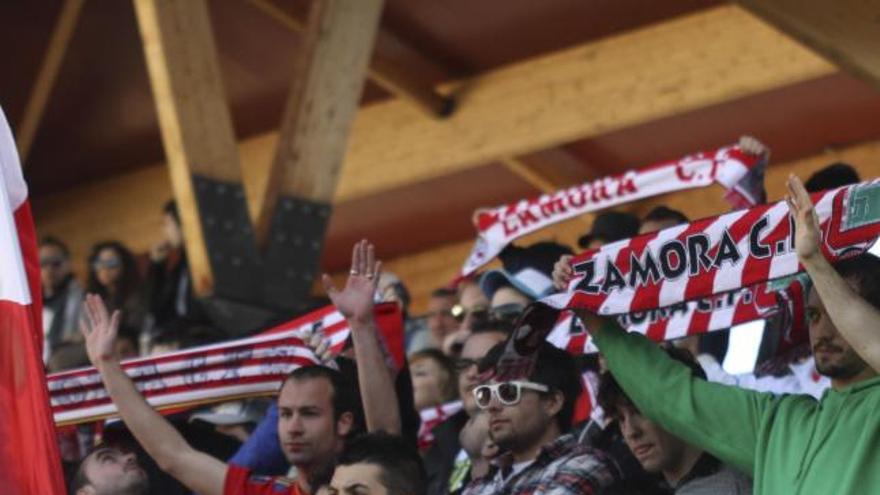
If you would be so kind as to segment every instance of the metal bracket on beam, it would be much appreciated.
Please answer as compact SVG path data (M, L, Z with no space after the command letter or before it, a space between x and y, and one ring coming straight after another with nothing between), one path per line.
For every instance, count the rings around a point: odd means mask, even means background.
M278 201L272 219L264 258L265 276L266 302L275 307L290 309L301 309L302 305L307 303L319 262L326 230L332 210L330 203L319 202L288 196L281 196Z
M262 263L256 246L253 228L248 212L243 185L209 178L194 174L192 178L194 191L199 209L203 233L214 278L214 294L220 296L241 301L258 302L261 291Z

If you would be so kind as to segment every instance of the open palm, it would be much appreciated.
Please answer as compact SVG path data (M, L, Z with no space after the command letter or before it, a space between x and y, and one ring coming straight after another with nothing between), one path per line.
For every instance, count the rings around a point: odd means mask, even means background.
M101 297L95 294L87 294L84 304L84 315L80 322L80 331L84 334L87 353L92 364L97 367L103 362L118 359L115 348L115 344L120 320L120 311L115 311L110 315Z
M813 203L807 191L798 177L790 175L787 183L788 193L786 200L795 221L795 244L797 253L801 262L807 261L819 254L820 238L820 227Z
M361 321L367 321L372 318L375 293L382 262L375 260L375 247L366 240L362 240L353 246L351 270L345 286L341 291L337 289L328 275L323 275L323 284L328 295L335 306L346 318Z

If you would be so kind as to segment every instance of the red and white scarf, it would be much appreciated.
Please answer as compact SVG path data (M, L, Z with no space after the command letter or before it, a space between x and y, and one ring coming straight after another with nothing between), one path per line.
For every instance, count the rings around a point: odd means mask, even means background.
M461 271L461 276L468 276L493 259L513 240L546 227L580 215L654 196L719 183L728 191L725 197L738 209L764 202L763 175L766 160L743 152L736 146L728 146L709 152L703 152L610 177L606 177L548 194L519 201L479 212L475 220L478 236L470 254Z
M445 420L463 410L463 401L457 400L451 402L445 403L439 406L423 409L419 413L421 422L418 434L418 445L420 450L430 447L434 441L434 437L432 432L433 428L444 422Z
M716 306L710 311L679 311L669 317L668 327L680 329L695 328L694 319L704 320L699 326L708 330L723 328L764 317L764 310L770 310L772 300L766 297L772 288L760 285L801 271L793 243L793 224L786 202L777 202L709 218L620 241L578 255L570 261L575 273L567 292L550 296L541 301L556 309L587 308L601 315L631 315L661 308L670 313L687 301L699 301L708 298L729 298L729 304ZM880 234L880 179L812 195L822 234L821 251L832 262L866 250ZM691 310L693 303L683 306Z
M261 395L274 395L287 375L299 366L319 364L319 360L303 339L315 332L320 332L331 341L331 350L336 354L342 351L350 335L350 330L344 317L331 305L295 319L252 337L160 355L130 360L123 363L123 367L150 404L158 410L178 410L185 407ZM92 367L52 374L48 378L48 387L55 423L61 425L89 422L115 415L116 407L110 399L97 371ZM385 304L376 307L376 321L395 364L404 358L395 350L403 346L391 343L395 339L402 341L402 316L396 304Z

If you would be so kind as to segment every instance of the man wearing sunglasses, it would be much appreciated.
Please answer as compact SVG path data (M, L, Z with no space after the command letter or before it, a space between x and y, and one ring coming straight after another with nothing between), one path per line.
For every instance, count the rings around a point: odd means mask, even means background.
M490 378L473 390L475 404L489 415L489 437L504 452L487 475L472 481L464 491L464 495L485 495L499 493L514 495L537 494L567 495L596 493L615 482L620 476L615 466L604 453L578 443L576 436L569 433L576 400L581 390L580 380L572 357L544 341L538 349L532 371L527 378L500 381ZM493 348L480 364L481 377L491 377L504 349L504 343Z

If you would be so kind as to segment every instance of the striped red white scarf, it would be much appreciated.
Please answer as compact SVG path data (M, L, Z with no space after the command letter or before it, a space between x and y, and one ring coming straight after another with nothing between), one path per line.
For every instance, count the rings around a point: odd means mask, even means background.
M717 183L727 190L726 198L738 209L764 202L763 176L766 160L744 153L736 146L728 146L709 152L700 152L677 160L660 163L649 167L599 179L569 188L478 212L475 219L478 237L472 250L461 271L461 277L468 276L493 259L513 240L551 225L588 213L666 193L706 186Z
M663 308L669 316L663 325L679 334L671 334L664 328L648 325L644 331L656 339L683 337L682 330L692 333L723 328L765 317L768 311L776 311L778 303L766 296L774 291L772 280L790 276L801 271L793 243L793 223L785 202L777 202L704 219L613 243L578 255L571 262L575 275L565 293L549 296L541 301L556 309L587 308L601 315L625 315L631 322L637 315ZM820 223L822 253L832 262L867 250L880 234L880 179L812 195ZM719 296L730 303L709 305L704 312L699 310L700 301L718 301Z
M123 367L150 404L158 410L172 411L191 406L262 395L274 395L287 375L299 366L319 364L319 360L303 340L313 332L321 332L330 339L332 352L338 354L343 350L350 335L350 330L346 321L331 305L295 319L252 337L160 355L130 360L123 363ZM93 421L113 416L117 412L104 387L98 372L92 367L52 374L48 378L48 387L55 423L59 426ZM402 316L396 304L384 304L376 307L376 321L395 366L403 362L402 347Z

